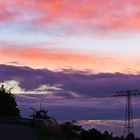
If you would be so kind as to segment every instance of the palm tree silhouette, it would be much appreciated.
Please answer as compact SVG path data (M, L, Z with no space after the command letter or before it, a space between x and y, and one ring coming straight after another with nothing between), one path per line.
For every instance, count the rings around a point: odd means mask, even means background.
M57 125L58 124L57 120L52 117L51 118L48 114L48 109L47 109L44 107L42 105L43 100L41 99L40 105L39 109L36 109L32 107L33 108L29 108L32 109L33 113L31 115L32 118L35 119L39 119L44 120L47 126L53 125Z

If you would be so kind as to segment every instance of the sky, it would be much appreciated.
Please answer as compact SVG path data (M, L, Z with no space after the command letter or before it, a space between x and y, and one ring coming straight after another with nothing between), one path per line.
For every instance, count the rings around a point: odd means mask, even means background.
M104 119L108 120L123 119L123 111L125 99L115 99L111 97L117 90L135 89L139 89L140 77L140 8L140 0L54 0L0 0L0 76L0 84L4 84L6 88L13 87L12 92L16 95L19 105L24 110L22 114L28 114L27 108L32 105L37 106L40 101L40 98L44 98L44 104L48 102L47 106L50 106L50 113L60 120L73 119L75 118L79 120L97 120ZM138 97L134 99L134 107L136 111L136 119L140 119L139 107L140 103ZM60 112L64 107L63 116L57 111L57 107ZM67 115L69 108L71 111L71 115ZM97 99L97 97L105 97L105 101L101 98ZM105 106L107 114L103 114ZM120 110L119 116L114 115ZM91 113L91 112L97 111L96 115ZM73 114L73 112L78 112Z
M139 72L139 34L140 27L139 16L139 8L140 2L137 0L98 0L77 0L75 3L75 0L32 0L28 1L18 0L0 0L0 6L1 10L0 15L0 30L1 28L0 37L0 55L2 64L13 63L13 60L17 65L28 66L34 68L47 68L52 70L56 69L71 68L77 70L82 70L89 69L96 72L112 72L135 73Z

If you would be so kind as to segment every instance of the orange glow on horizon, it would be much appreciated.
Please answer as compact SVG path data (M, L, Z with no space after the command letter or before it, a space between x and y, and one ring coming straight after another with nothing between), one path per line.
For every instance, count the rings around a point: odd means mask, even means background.
M13 48L12 47L12 52L11 49L11 48L0 48L0 63L3 64L10 64L11 60L14 60L15 62L19 62L15 65L28 66L35 68L46 68L54 70L59 69L67 68L71 68L77 70L91 70L97 72L119 72L128 73L133 72L131 73L139 72L140 66L140 62L139 61L135 62L121 58L118 57L120 56L113 57L109 57L94 55L74 54L67 52L60 51L58 52L52 51L48 49L32 48L15 48L17 47Z

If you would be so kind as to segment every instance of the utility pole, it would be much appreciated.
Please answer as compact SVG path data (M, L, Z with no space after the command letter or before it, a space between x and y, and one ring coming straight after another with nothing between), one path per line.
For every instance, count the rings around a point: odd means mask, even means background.
M125 118L124 131L123 136L126 136L131 133L134 135L135 135L134 128L133 118L132 103L132 96L136 96L140 95L140 92L137 90L124 90L122 91L117 91L115 95L113 96L116 97L126 97L126 103L125 114Z

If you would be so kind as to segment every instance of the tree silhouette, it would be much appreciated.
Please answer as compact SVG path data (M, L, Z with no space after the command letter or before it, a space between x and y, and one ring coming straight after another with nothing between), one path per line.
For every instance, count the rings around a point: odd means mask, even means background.
M57 125L58 124L56 120L48 115L48 110L42 107L38 108L40 109L30 108L33 110L33 114L31 114L31 117L35 119L41 119L45 120L45 121L48 126L53 125Z
M5 89L3 84L0 88L0 116L11 116L20 117L20 110L18 108L15 97L11 92L11 88L8 90Z
M67 121L61 124L61 128L64 133L67 137L75 137L81 134L82 128L81 126L76 124L78 122L74 120L72 121Z

